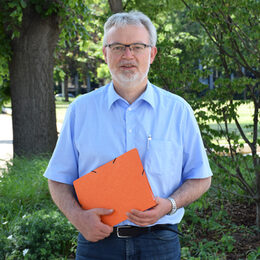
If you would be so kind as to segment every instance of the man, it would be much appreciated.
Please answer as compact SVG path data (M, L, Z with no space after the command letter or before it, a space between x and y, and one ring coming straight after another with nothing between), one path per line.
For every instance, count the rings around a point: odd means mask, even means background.
M49 187L53 200L68 219L79 231L78 245L76 259L172 259L180 259L180 248L177 227L184 214L184 207L200 197L210 186L212 173L210 169L197 124L190 106L181 98L152 85L148 80L149 65L154 61L157 52L156 45L156 30L148 17L139 12L118 13L110 17L104 27L104 38L103 53L112 77L111 83L92 92L78 98L68 109L61 133L51 160L45 174L49 181ZM152 190L156 198L157 205L153 208L144 212L133 209L127 214L128 220L120 223L118 228L109 226L101 222L100 216L114 213L112 209L97 208L89 210L83 210L77 201L72 184L78 178L133 148L137 148L147 175Z

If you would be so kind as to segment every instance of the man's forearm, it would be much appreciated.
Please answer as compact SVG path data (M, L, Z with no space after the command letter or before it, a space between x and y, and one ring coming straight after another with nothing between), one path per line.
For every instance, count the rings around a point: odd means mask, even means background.
M81 210L80 206L77 201L75 197L75 194L73 186L67 184L61 183L54 181L50 180L48 181L50 193L54 202L63 213L72 223L73 225L73 219L77 216L77 212Z
M101 208L86 210L82 209L77 201L73 186L49 180L49 189L53 200L58 207L63 213L67 218L84 237L88 240L94 242L101 240L110 235L113 230L113 228L101 222L101 216L111 214L114 210Z
M183 183L181 187L178 189L170 196L174 198L178 209L179 208L184 207L190 204L194 201L196 200L204 194L209 188L211 184L211 177L207 177L209 178L201 179L189 179Z

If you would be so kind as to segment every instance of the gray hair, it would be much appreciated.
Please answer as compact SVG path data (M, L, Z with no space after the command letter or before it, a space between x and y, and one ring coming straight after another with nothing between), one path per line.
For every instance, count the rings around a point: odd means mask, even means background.
M107 41L107 35L109 30L113 27L122 27L128 25L134 25L139 26L143 25L147 30L149 34L149 40L151 45L155 47L157 39L157 34L155 26L151 22L150 18L141 12L132 11L128 13L125 12L121 13L117 13L109 17L104 26L104 32L103 45L107 44L106 39Z

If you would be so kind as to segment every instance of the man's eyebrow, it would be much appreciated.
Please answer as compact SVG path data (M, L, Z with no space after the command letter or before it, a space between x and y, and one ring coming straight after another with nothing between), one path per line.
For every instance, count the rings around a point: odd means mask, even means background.
M128 44L126 44L118 42L113 42L109 44L106 45L113 45L111 44L115 45L114 44L126 45L139 44L146 44L140 41L137 42L135 42Z
M113 42L108 45L115 44L122 44L124 43L117 42Z

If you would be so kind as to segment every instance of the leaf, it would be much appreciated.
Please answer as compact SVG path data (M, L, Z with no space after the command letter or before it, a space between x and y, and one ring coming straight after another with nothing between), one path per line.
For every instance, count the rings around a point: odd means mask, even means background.
M27 4L24 0L20 0L20 3L23 9L24 7L24 10L27 6Z
M42 13L42 7L40 5L36 5L35 7L36 11L40 14Z

